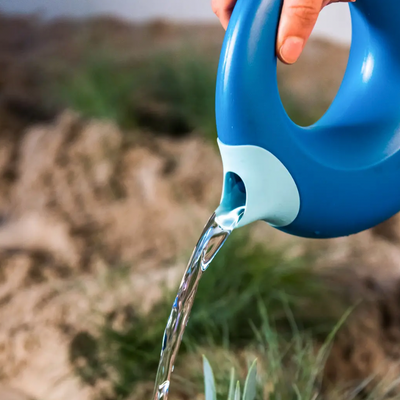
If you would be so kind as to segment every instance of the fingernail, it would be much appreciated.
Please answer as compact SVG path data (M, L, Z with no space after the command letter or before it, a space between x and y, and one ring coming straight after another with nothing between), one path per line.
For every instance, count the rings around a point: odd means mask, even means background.
M281 47L279 52L281 57L283 61L289 64L292 64L296 62L300 55L303 49L304 41L302 38L296 37L292 36L294 37L289 37L286 39Z

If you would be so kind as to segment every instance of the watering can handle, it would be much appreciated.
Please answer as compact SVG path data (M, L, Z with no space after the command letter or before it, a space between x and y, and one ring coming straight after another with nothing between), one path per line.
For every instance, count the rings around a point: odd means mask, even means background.
M352 20L352 43L347 70L337 95L326 114L314 125L304 128L292 122L283 107L278 90L276 68L276 36L282 0L238 0L228 28L222 50L216 89L216 117L220 148L224 166L225 180L222 199L223 204L234 200L230 194L230 182L241 180L246 192L246 211L241 222L241 226L261 219L286 232L300 236L328 238L352 234L371 227L385 220L400 210L400 81L400 2L396 0L360 0L350 5Z

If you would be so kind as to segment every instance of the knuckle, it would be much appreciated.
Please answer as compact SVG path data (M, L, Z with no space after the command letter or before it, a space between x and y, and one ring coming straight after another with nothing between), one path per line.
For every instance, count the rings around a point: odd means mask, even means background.
M316 6L314 0L313 2L309 1L310 2L306 2L290 6L288 12L289 10L289 16L301 21L304 24L310 24L314 23L317 19L320 11L318 7Z

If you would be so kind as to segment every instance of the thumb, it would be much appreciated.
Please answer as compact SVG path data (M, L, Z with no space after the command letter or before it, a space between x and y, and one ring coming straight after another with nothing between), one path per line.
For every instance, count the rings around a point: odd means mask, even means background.
M280 60L287 64L292 64L297 61L314 27L323 4L323 0L284 0L284 2L278 31L277 44L277 53Z

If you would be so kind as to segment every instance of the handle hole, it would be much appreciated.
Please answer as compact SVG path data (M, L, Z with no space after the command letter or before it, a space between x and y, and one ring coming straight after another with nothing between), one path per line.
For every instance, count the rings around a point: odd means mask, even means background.
M348 4L333 4L325 8L321 13L315 29L300 58L294 66L287 66L278 62L278 85L282 102L289 117L297 124L304 127L309 126L318 121L327 110L335 97L343 79L348 61L351 38L351 22Z

